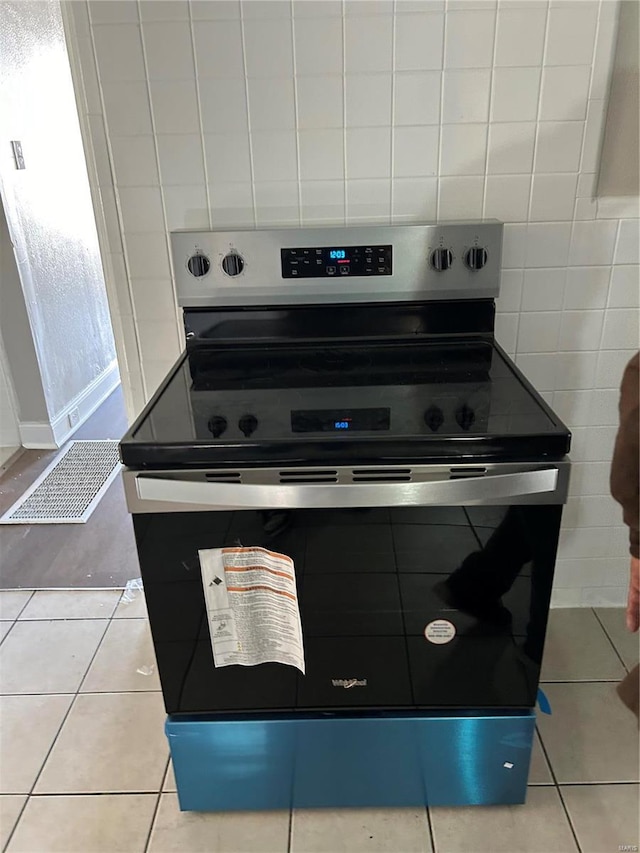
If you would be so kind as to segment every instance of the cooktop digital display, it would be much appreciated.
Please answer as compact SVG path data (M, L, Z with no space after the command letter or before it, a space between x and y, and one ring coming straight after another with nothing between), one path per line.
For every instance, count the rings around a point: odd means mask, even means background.
M297 410L291 411L291 425L293 433L302 432L343 432L389 430L390 426L390 408L360 408L358 409Z
M352 276L383 276L392 274L392 245L372 245L370 246L340 246L281 249L282 278L306 278Z

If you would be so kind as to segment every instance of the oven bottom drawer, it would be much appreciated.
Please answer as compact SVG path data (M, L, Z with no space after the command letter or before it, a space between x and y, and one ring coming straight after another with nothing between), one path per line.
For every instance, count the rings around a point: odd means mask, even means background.
M198 811L287 809L293 807L392 807L430 805L470 805L517 804L525 801L535 719L533 711L476 716L471 712L398 716L238 718L167 718L166 726L181 810Z

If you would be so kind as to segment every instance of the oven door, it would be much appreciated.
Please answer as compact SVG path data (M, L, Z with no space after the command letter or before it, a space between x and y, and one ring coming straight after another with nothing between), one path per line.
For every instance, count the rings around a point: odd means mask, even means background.
M562 510L567 491L568 462L548 465L412 466L409 476L391 468L334 469L332 482L321 482L319 471L278 471L251 469L238 472L125 472L127 498L133 517L142 576L166 707L169 713L256 712L323 712L450 708L523 708L535 705ZM306 675L277 662L255 666L214 667L198 554L198 550L240 545L265 547L292 557L295 566L305 651Z

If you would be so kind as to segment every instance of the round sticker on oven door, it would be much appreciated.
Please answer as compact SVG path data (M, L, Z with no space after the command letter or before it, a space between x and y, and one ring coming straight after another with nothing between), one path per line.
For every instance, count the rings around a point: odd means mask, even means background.
M424 630L425 639L434 644L445 644L450 642L456 635L456 628L450 621L442 619L438 619L427 624Z

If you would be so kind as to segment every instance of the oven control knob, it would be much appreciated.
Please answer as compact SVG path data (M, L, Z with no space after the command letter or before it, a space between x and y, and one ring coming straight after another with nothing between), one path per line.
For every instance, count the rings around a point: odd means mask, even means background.
M476 246L469 249L466 253L465 258L465 262L468 268L472 270L480 270L486 265L488 257L487 250L483 247Z
M245 264L244 259L236 252L229 252L222 260L222 268L225 274L232 277L239 275L243 272Z
M424 412L424 420L426 425L434 432L440 428L444 421L444 415L440 407L433 405Z
M239 428L245 437L249 437L256 429L258 425L258 421L256 417L252 415L243 415L240 419L238 424Z
M208 423L208 427L212 434L214 438L220 437L225 431L227 427L227 421L225 417L221 416L214 416L210 418Z
M445 271L449 269L453 262L453 255L450 249L444 248L437 248L431 254L430 261L433 268L438 271Z
M190 257L187 262L187 268L192 275L197 278L205 276L209 272L211 264L209 259L205 254L198 253Z
M457 423L463 430L468 431L475 422L475 414L473 409L465 403L456 410L455 416Z

